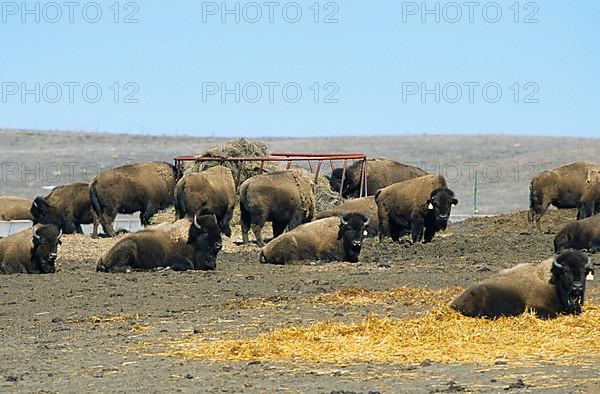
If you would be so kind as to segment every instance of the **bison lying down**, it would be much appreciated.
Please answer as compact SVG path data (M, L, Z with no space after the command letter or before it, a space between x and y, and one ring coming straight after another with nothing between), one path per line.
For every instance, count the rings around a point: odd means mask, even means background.
M379 234L380 242L387 235L391 236L392 240L399 241L400 237L406 234L411 233L413 243L422 241L430 242L437 231L446 229L452 206L459 204L453 192L448 188L445 179L439 175L429 175L394 184L378 191L375 198L378 207L379 225Z
M17 197L7 196L0 196L0 220L4 220L8 221L13 220L31 220L31 215L30 211L31 205L31 200L29 200Z
M32 274L42 274L55 272L55 263L57 256L57 248L60 243L61 231L54 225L35 225L32 230L27 229L0 240L0 273L5 274L25 273Z
M351 213L343 216L326 218L302 225L272 241L266 246L261 249L259 258L261 263L281 264L311 260L357 262L369 222L367 217L358 213Z
M554 248L556 253L557 253L570 248L582 250L588 250L593 253L600 251L600 215L595 215L591 217L566 224L556 236L554 240Z
M175 270L181 271L190 269L205 270L212 270L216 268L216 257L221 248L221 240L220 231L214 215L204 215L196 217L191 221L185 219L170 223L166 223L134 233L129 234L119 241L101 257L97 265L97 271L104 272L129 272L133 270L149 270L161 267L171 267Z
M236 199L235 183L230 169L223 166L215 166L201 172L188 175L179 180L174 191L176 215L179 220L186 216L191 217L195 215L215 214L221 230L227 237L231 236L230 222L233 215Z
M89 185L85 183L75 183L57 187L49 194L45 197L37 197L31 206L31 213L34 224L40 223L47 224L55 224L66 234L78 233L83 234L81 225L93 223L93 236L97 235L99 219L92 207L89 189Z
M591 261L585 254L579 251L568 250L555 257L538 264L520 264L512 268L504 270L493 277L471 287L466 290L451 303L452 308L467 316L495 318L502 316L516 316L532 308L539 317L552 317L562 313L571 314L579 314L583 305L586 283L586 276L593 272Z
M379 223L378 219L377 206L374 196L369 196L367 197L353 199L349 199L337 207L324 211L318 213L316 219L320 219L335 216L339 216L351 213L360 213L369 218L369 224L367 229L369 238L377 235Z

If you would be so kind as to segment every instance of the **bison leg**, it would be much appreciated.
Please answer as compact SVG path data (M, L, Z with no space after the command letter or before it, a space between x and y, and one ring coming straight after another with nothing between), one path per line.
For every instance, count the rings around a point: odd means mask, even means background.
M232 218L233 214L233 211L228 209L219 222L219 225L222 232L225 236L230 237L231 237L232 233L231 227L230 226L230 222Z
M148 203L147 207L146 208L142 214L140 215L140 219L141 225L145 227L149 225L150 223L150 218L159 211L158 210L158 209L153 206L152 203Z
M424 238L424 243L428 243L431 242L436 232L435 227L431 226L427 226L425 227Z
M265 245L264 241L262 237L262 229L265 223L264 220L260 223L252 223L251 228L255 236L256 242L261 248Z
M83 230L81 225L80 223L76 223L75 225L76 229L76 232L79 234L83 234Z
M114 220L116 217L116 212L106 212L106 211L100 215L99 219L100 223L102 226L103 230L107 235L112 237L116 235L116 232L112 224L113 224Z
M411 234L413 243L416 243L421 241L423 236L424 224L425 223L421 220L413 220L411 227Z
M600 251L600 239L593 239L590 244L590 250L589 248L590 253L596 253Z
M274 239L280 236L285 230L288 225L288 223L284 221L273 221L272 223Z
M249 243L248 231L249 232L251 225L251 215L249 211L248 211L243 203L240 203L240 218L242 234L243 241L244 245Z

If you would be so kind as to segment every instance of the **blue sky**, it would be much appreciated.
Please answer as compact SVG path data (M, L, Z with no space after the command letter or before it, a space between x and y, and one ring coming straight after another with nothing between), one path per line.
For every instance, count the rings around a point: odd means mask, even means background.
M360 134L507 134L600 136L600 54L598 49L600 2L588 0L567 3L560 0L477 2L470 8L463 2L425 1L428 12L423 12L423 2L380 1L364 2L353 1L245 2L155 1L119 2L112 0L66 6L32 2L2 2L0 33L2 37L0 127L215 136L306 136ZM232 91L223 97L222 88ZM224 6L234 13L222 12Z

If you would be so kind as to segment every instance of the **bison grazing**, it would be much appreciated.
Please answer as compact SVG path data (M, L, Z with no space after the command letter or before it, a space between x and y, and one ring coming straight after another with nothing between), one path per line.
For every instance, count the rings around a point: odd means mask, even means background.
M386 235L390 235L394 241L399 241L400 237L411 232L413 243L421 241L430 242L437 231L445 229L451 212L451 207L458 204L453 192L447 188L446 180L439 175L429 175L394 184L378 191L375 198L378 207L379 225L379 237L381 242Z
M27 229L0 240L0 273L5 274L14 274L18 273L39 274L51 273L55 272L55 263L57 256L57 247L61 243L60 239L62 234L58 227L54 225L39 225L34 225L32 229Z
M600 170L589 170L587 177L583 195L581 200L580 207L579 218L586 218L596 214L600 213Z
M274 238L280 236L286 228L290 230L303 223L310 221L314 215L315 205L312 179L301 170L290 170L255 176L246 180L240 187L240 202L242 234L244 243L249 243L248 232L251 227L259 246L265 246L261 233L263 227L267 221L272 222Z
M119 241L101 257L97 265L97 271L104 272L129 272L133 270L149 270L161 267L171 267L175 270L181 271L190 269L201 270L214 270L216 266L216 258L222 246L220 230L213 214L194 217L191 221L187 219L179 220L173 223L166 223L134 233L129 234Z
M357 262L369 222L367 216L357 213L351 213L340 217L331 217L304 224L277 238L261 249L259 258L261 263L281 264L311 260Z
M227 237L231 236L230 222L233 215L236 199L235 183L230 169L223 166L216 166L199 173L188 175L179 180L175 188L174 194L176 214L179 219L189 216L211 214L215 214L221 230Z
M588 250L593 253L600 251L600 215L595 215L591 217L566 224L556 236L554 240L554 248L556 253L566 249L571 249Z
M351 213L360 213L369 218L369 224L367 229L369 238L377 235L379 226L377 206L374 196L365 197L354 199L350 199L341 204L340 206L324 211L318 213L316 219L320 219L335 216L339 216Z
M571 314L579 314L583 305L586 282L586 276L593 272L591 261L586 255L579 251L568 250L539 264L520 264L512 268L504 270L493 277L483 281L467 289L450 304L452 308L467 316L495 318L503 316L516 316L532 308L539 317L552 317L562 313Z
M78 233L83 234L81 225L93 223L93 236L96 236L99 222L98 217L92 207L89 189L89 185L85 183L75 183L57 187L49 194L45 197L37 197L31 206L31 215L34 224L40 223L45 224L55 224L66 234Z
M543 215L550 204L558 208L579 208L581 200L584 195L587 175L590 169L600 169L600 164L585 162L577 162L568 164L550 171L543 171L534 176L530 184L530 206L528 217L529 232L532 232L534 222L538 231L541 232L541 228L540 219Z
M382 158L367 160L367 195L375 195L378 189L384 188L395 183L427 175L427 172L417 167ZM342 194L343 198L359 197L361 181L362 161L357 161L346 169ZM343 172L343 169L339 168L333 171L329 180L331 186L334 191L340 191Z
M156 212L173 204L173 195L178 173L175 167L170 164L161 162L133 164L111 169L100 174L93 179L90 185L90 195L93 207L98 215L105 233L111 236L116 235L112 223L118 213L128 214L140 211L140 219L142 226L148 225L150 219Z
M30 209L32 202L29 200L17 197L7 196L0 196L0 220L10 221L11 220L32 220L31 216Z

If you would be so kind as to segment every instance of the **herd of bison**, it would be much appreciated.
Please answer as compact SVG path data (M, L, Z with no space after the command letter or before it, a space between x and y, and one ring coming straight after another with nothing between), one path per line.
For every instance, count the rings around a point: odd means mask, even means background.
M311 263L333 261L358 262L364 238L377 236L381 242L386 236L399 243L435 243L435 234L446 230L453 206L460 202L441 175L430 174L419 168L385 159L367 161L367 197L359 196L362 163L358 162L346 169L334 169L328 179L332 190L340 193L344 199L340 206L320 212L315 211L315 181L308 172L299 168L252 175L237 185L231 168L217 165L200 172L183 175L181 168L162 162L132 164L104 171L88 183L75 183L57 187L47 195L30 201L14 197L0 196L0 220L33 220L34 227L0 239L0 273L48 274L55 272L58 247L62 234L82 233L82 224L93 224L93 237L99 236L98 227L102 226L104 236L114 236L123 231L112 227L117 214L140 213L140 220L145 229L125 235L101 256L95 269L100 272L126 272L169 268L178 271L216 269L223 236L231 238L234 209L239 208L243 244L250 243L250 231L260 249L257 260L269 264ZM600 249L600 199L600 163L576 162L535 175L530 184L529 232L542 232L541 219L550 204L558 208L577 208L577 218L560 230L554 240L555 256L537 264L520 264L468 288L451 303L452 307L465 315L491 317L517 315L530 308L542 317L580 313L584 302L586 280L593 279L593 266L589 256ZM175 206L175 215L170 222L150 226L150 220L158 211ZM268 221L272 225L273 239L263 239L262 229Z

